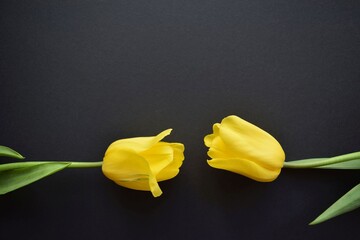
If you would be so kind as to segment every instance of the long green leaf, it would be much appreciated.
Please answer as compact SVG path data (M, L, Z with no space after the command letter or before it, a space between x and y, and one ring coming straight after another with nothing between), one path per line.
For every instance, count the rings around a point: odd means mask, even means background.
M71 164L66 162L46 162L42 163L36 162L27 162L27 164L22 166L16 163L12 164L3 164L7 166L0 172L0 194L5 194L32 183L52 174L65 168Z
M10 148L5 146L1 146L0 144L0 158L1 156L8 157L21 159L25 159L24 158L21 154Z
M339 199L325 211L313 221L309 225L314 225L325 221L337 216L353 210L359 207L360 207L360 184L359 184L353 188Z

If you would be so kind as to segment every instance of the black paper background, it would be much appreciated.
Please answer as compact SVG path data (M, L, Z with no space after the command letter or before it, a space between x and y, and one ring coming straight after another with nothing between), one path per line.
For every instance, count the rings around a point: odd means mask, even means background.
M236 174L209 168L203 137L211 132L212 124L231 114L236 114L266 130L279 140L285 150L288 160L332 156L360 150L359 96L360 88L360 7L359 1L292 1L228 0L96 1L2 1L0 5L0 144L14 148L31 160L55 160L100 161L107 147L112 141L127 137L155 135L166 128L174 128L173 133L165 140L184 143L186 147L184 164L178 177L160 184L164 194L158 198L153 198L150 193L125 189L114 184L103 176L100 169L71 169L61 172L27 187L0 197L0 239L357 239L360 216L359 209L317 226L306 225L335 201L359 182L359 171L313 170L284 170L276 181L269 183L258 183ZM0 159L6 163L12 159Z

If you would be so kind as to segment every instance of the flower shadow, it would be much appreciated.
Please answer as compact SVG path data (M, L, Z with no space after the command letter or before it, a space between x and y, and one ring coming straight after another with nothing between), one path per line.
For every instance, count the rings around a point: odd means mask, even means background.
M112 182L108 182L104 187L104 193L110 195L109 200L115 209L118 208L122 208L118 210L126 209L127 212L131 212L137 214L141 213L142 214L150 214L155 213L162 204L167 200L162 196L156 198L152 196L151 192L147 191L140 191L129 189L119 186Z
M203 184L208 186L201 187L201 192L204 198L221 208L225 210L233 211L234 209L238 209L244 206L247 208L259 206L259 204L263 203L263 199L269 194L269 190L273 183L263 183L252 180L238 174L226 171L222 171L215 169L210 168L206 171L212 172L203 177L207 179Z

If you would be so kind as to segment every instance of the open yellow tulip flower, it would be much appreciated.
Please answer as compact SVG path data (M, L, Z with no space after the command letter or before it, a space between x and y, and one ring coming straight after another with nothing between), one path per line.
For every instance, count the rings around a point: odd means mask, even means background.
M161 141L163 138L171 133L171 129L168 129L153 137L138 137L118 140L112 143L108 148L103 159L102 170L105 176L112 180L119 185L131 189L147 191L151 191L154 197L160 196L162 192L158 184L161 181L170 179L174 177L179 173L179 169L184 159L184 145L180 143L170 143Z
M213 134L208 135L204 138L205 144L209 149L208 154L212 159L207 161L211 167L226 170L240 174L260 182L269 182L275 180L279 175L284 163L285 158L285 154L281 146L277 140L265 131L250 123L236 116L232 115L223 119L221 123L217 123L213 125Z

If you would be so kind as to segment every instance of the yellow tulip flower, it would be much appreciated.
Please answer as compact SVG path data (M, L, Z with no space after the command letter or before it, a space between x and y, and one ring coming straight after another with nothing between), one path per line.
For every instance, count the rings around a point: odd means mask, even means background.
M213 159L207 161L211 167L226 170L240 174L260 182L269 182L275 180L279 175L285 159L285 154L279 142L268 133L254 125L236 116L232 115L223 119L221 123L217 123L213 125L213 134L207 135L204 139L205 145L209 147L208 156Z
M151 191L154 197L160 196L162 192L158 184L161 181L170 179L174 177L179 173L179 169L184 159L184 145L180 143L170 143L161 141L163 138L171 133L171 129L168 129L153 137L138 137L118 140L112 143L108 148L103 159L102 171L106 177L112 180L119 185L131 189L147 191Z

